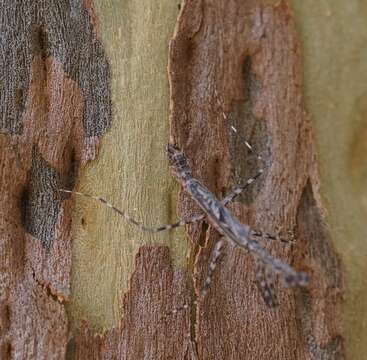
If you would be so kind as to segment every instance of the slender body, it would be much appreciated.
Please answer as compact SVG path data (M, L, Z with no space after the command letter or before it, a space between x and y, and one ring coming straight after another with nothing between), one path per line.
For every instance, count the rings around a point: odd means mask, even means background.
M240 222L206 187L193 177L183 152L176 148L172 144L168 144L166 149L170 164L178 180L193 199L205 213L213 226L224 236L235 244L243 248L247 249L254 254L266 265L273 271L281 276L286 286L305 286L308 282L308 276L303 272L296 272L291 266L279 259L273 256L255 240L251 236L253 232L249 226Z

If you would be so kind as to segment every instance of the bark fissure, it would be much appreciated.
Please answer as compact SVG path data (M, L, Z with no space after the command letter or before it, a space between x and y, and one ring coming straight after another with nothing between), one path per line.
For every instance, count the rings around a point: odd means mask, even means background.
M0 73L0 136L1 198L0 251L4 256L0 268L0 358L8 359L18 356L27 359L61 359L65 357L79 359L244 359L319 360L344 358L344 342L340 308L344 288L342 267L324 223L316 161L311 128L303 103L301 53L292 15L284 0L274 6L266 5L265 1L186 0L182 4L169 51L170 112L171 140L185 152L195 176L217 195L222 196L233 186L252 176L261 168L265 169L264 175L228 207L243 222L263 231L272 233L296 231L296 243L292 246L271 242L266 245L270 252L295 267L310 274L312 281L307 289L295 291L284 289L276 282L280 306L270 311L264 304L255 285L254 263L247 253L229 244L215 274L207 297L189 310L171 314L175 308L198 300L207 272L211 251L220 235L205 221L189 225L186 230L191 246L186 270L173 268L170 248L161 245L141 246L136 256L128 288L121 301L121 322L99 334L91 329L90 323L83 321L71 340L65 306L70 297L71 243L70 227L73 198L58 193L58 188L72 189L78 180L80 168L97 155L100 138L111 125L112 114L109 65L95 26L96 18L90 1L7 0L2 6ZM188 219L199 210L183 191L179 196L178 211L180 217ZM92 220L86 213L79 220L86 233ZM137 91L123 75L120 80L129 91ZM250 142L261 159L249 151L243 139ZM125 252L129 239L124 238L118 251ZM135 24L130 24L131 41L135 41ZM115 37L126 36L120 27ZM123 50L133 53L132 43ZM96 254L105 256L104 249L97 249ZM168 215L173 207L169 198ZM87 245L105 246L103 238L101 243Z
M64 301L70 297L71 242L70 231L71 201L61 197L58 191L60 184L73 185L80 166L95 157L99 139L111 123L111 110L109 84L109 69L102 45L96 37L87 3L79 7L79 13L70 13L69 1L6 1L1 4L0 81L0 166L2 170L0 186L3 196L0 202L1 222L0 253L4 255L1 265L0 288L0 302L9 306L10 322L8 327L0 331L1 358L12 357L28 359L64 359L68 332Z
M203 1L205 11L197 13L198 5L187 0L179 17L174 38L171 43L169 72L171 84L171 130L173 142L183 150L196 177L218 195L228 186L229 181L240 182L263 166L267 173L242 197L229 206L241 220L253 227L269 232L286 234L295 230L297 213L303 189L311 175L316 173L310 125L304 111L301 91L302 75L299 46L290 12L285 1L276 6L263 6L261 2L224 4L220 2L210 7ZM248 257L239 250L229 246L206 299L197 309L197 341L199 358L240 358L239 355L267 359L308 359L313 350L304 346L303 332L298 332L297 309L303 302L291 291L284 291L277 285L280 305L277 311L265 310L254 285L254 270ZM313 273L308 247L311 239L298 232L296 245L291 247L273 242L267 246L280 257L287 260L299 270L309 270L316 287L323 283L322 274ZM320 324L334 338L342 337L340 323L330 317L340 306L341 298L325 294L329 307L321 309L328 320ZM197 256L195 273L199 274L196 286L198 292L210 257L210 250L217 236L212 230L207 240L210 246L200 249ZM186 194L182 193L178 207L183 217L196 209ZM263 164L255 158L254 160L241 142L241 136L249 141L264 159ZM203 242L199 229L193 224L188 232L193 243ZM274 341L271 334L287 328L285 336ZM202 24L194 39L188 35L198 22ZM307 338L317 338L317 329L313 326ZM223 333L231 332L231 342L223 341ZM248 335L244 338L229 329L239 329ZM191 48L190 57L180 57L186 48ZM312 304L320 303L315 293L311 291ZM238 129L238 134L229 134L231 124ZM311 315L317 317L318 310L313 306ZM256 337L259 327L264 329L261 337ZM243 314L244 308L253 310ZM318 178L312 178L312 182L318 183ZM322 244L329 239L321 238ZM322 354L321 348L314 353Z

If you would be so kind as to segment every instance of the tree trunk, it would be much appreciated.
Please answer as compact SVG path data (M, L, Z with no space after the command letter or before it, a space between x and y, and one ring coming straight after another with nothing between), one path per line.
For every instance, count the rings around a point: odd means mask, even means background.
M366 321L353 321L366 316L366 305L360 299L366 291L363 234L363 202L353 224L342 216L341 201L349 212L364 192L362 168L364 122L360 119L356 133L354 125L340 143L345 145L355 138L353 149L337 154L348 158L357 195L346 197L348 183L329 180L343 173L339 160L325 156L334 151L332 119L341 115L331 110L327 127L319 120L326 108L318 105L311 89L314 74L320 74L319 93L331 80L317 67L312 39L326 39L325 20L337 25L339 17L315 4L312 8L293 0L295 20L286 2L250 0L210 1L187 0L179 5L170 1L94 1L95 9L90 1L28 1L7 1L0 5L2 42L1 91L1 220L0 359L283 359L362 359L366 350L355 345L367 332ZM300 289L285 289L279 281L275 283L280 305L270 310L264 303L255 284L255 265L250 254L229 244L216 270L207 297L196 305L173 314L173 310L198 298L207 274L210 252L219 236L207 219L185 228L147 235L99 203L58 192L61 187L102 196L147 225L170 223L179 218L189 219L199 211L187 194L181 192L169 170L163 146L169 141L183 149L195 176L220 198L264 167L264 175L228 207L241 221L267 233L295 234L295 245L272 242L264 243L271 253L311 275L310 286ZM365 100L362 86L345 92L344 97L358 96L356 116L362 116ZM349 245L342 241L338 221L350 231ZM346 306L341 309L345 278L349 281ZM323 15L315 25L309 18L317 8ZM243 140L250 141L261 160L249 152ZM346 277L334 246L344 255ZM316 149L320 149L321 179L319 175ZM309 112L312 116L317 142L315 146ZM341 59L332 71L344 69ZM335 131L347 132L347 127L338 126ZM357 10L349 7L355 21ZM335 55L338 48L329 38ZM344 114L351 101L343 103ZM305 49L304 69L301 48Z

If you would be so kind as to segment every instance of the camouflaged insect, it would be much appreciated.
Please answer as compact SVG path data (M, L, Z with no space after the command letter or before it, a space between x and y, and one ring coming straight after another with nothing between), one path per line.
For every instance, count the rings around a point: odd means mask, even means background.
M307 274L303 272L296 272L291 266L279 259L273 256L255 240L251 236L252 232L249 226L240 222L231 213L209 190L196 179L193 176L182 151L170 144L166 147L169 162L178 180L193 199L200 207L204 211L212 225L216 228L218 232L238 246L247 249L275 273L281 276L285 286L289 287L298 286L306 286L309 280Z
M179 180L197 203L203 209L204 213L187 220L180 220L175 223L152 227L147 226L131 217L128 213L118 208L101 197L71 190L60 189L60 192L73 194L97 200L117 213L127 221L143 231L155 233L172 229L202 220L207 216L215 228L224 236L239 246L247 249L256 254L262 263L256 265L256 282L261 295L267 306L274 307L278 304L271 278L265 266L270 267L273 273L281 274L286 286L304 285L307 281L307 275L303 273L296 273L289 265L270 255L254 238L280 241L286 243L292 243L293 239L285 239L279 236L252 229L248 226L239 222L224 206L233 200L236 196L240 194L263 174L264 170L260 169L254 176L235 188L220 201L206 188L198 181L193 178L183 153L171 145L167 145L167 153L172 167ZM213 248L209 263L208 273L201 291L200 300L204 299L209 290L212 276L224 247L224 240L219 240ZM174 309L171 313L188 308L188 303ZM245 140L246 145L253 154L254 152L250 144ZM237 132L234 127L232 131ZM261 161L261 156L257 156ZM191 305L198 302L194 301Z

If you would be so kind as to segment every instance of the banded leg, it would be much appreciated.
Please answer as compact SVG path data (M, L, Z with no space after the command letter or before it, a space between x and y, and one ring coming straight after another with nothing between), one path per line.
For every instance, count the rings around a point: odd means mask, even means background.
M271 308L277 307L279 305L277 299L276 293L274 287L271 275L269 275L264 265L258 262L256 265L256 283L259 290L260 294L264 301L267 306Z
M289 238L285 238L279 235L280 234L274 235L266 232L262 232L258 230L252 230L251 235L254 237L266 240L277 241L289 244L295 243L295 239L293 233L289 232Z
M149 227L131 217L127 212L123 210L118 208L109 202L104 198L76 191L63 189L59 189L60 192L72 194L92 199L99 202L108 207L121 216L128 222L132 224L137 227L143 231L154 233L173 229L182 226L197 222L205 218L205 214L196 215L190 219L186 220L180 220L174 223L170 224L166 224L155 227ZM247 180L244 184L237 187L229 194L225 197L222 201L224 205L231 201L257 179L262 173L262 171L256 174L255 176Z
M225 205L233 200L233 199L244 191L248 185L255 181L259 177L264 173L264 169L260 169L256 175L252 178L245 182L246 183L235 188L222 200L223 205ZM266 240L274 240L279 241L285 243L290 243L294 242L294 236L290 232L290 237L288 238L281 237L279 234L275 235L257 230L252 230L252 236ZM245 139L241 138L241 139L249 150L257 159L262 161L262 158ZM237 129L231 125L230 127L233 132L237 134ZM226 121L227 117L226 116L223 111L223 116ZM218 103L220 105L219 100Z
M231 190L231 192L224 197L221 202L222 202L223 205L226 205L239 195L250 185L263 174L264 170L262 169L260 169L253 177L249 178L246 182L241 185L237 186Z
M223 205L227 205L229 202L233 201L234 198L240 194L263 173L263 170L260 170L255 176L249 179L242 185L235 187L230 193L225 196L221 202ZM285 243L294 243L295 241L293 234L289 232L290 236L289 238L284 238L277 234L278 235L271 234L267 232L263 232L259 230L252 230L252 236L258 238L266 240L272 240L279 241Z
M186 220L180 220L171 224L165 224L154 227L147 226L131 217L127 212L118 208L103 198L85 193L63 189L59 189L60 192L72 194L89 198L100 202L114 211L124 218L128 222L139 228L141 230L146 232L155 233L168 230L200 221L205 218L205 214L197 215L190 219ZM253 177L248 179L245 183L235 187L230 193L225 196L221 202L224 206L230 202L244 191L263 174L264 170L260 169ZM291 241L268 233L264 233L258 230L254 230L252 235L255 237L262 238L268 240L276 240L287 243ZM245 140L243 140L245 144L252 154L254 154L258 159L262 160L262 157L256 153L251 145ZM237 129L233 126L231 126L231 130L237 134ZM227 116L223 113L225 120ZM218 103L220 107L219 100Z
M212 281L212 277L217 265L218 260L222 254L225 242L223 237L221 239L217 241L213 248L211 255L210 260L207 277L201 290L200 298L202 302L203 299L204 300L209 290Z
M222 201L223 205L225 205L230 202L244 191L246 187L254 181L263 174L264 170L262 167L258 172L253 178L249 179L246 183L235 188L227 195L225 197ZM294 238L292 233L290 238L284 238L278 235L274 235L266 232L262 232L258 230L254 230L252 233L252 236L266 240L274 240L286 243L290 243L294 242ZM240 137L242 141L248 149L258 160L263 161L263 158L256 152L251 144L247 140ZM215 97L218 105L222 110L223 108L223 106L219 100L218 92L214 90ZM225 121L228 121L228 117L223 110L222 111L222 116ZM236 134L238 133L237 129L232 125L230 125L230 129Z
M72 194L92 199L97 201L103 204L117 213L121 216L128 222L132 224L142 230L142 231L154 233L169 230L181 226L196 222L201 220L205 217L203 213L188 220L181 220L176 222L172 224L166 224L155 227L149 227L131 217L127 212L118 208L103 198L85 193L74 191L73 190L59 189L60 192Z
M201 302L204 300L210 288L211 283L213 274L217 266L218 261L221 255L224 248L225 242L224 238L221 238L214 246L210 256L210 260L208 269L208 273L203 286L201 287L199 300ZM198 304L198 300L195 300L190 303L186 303L178 307L176 307L169 313L167 315L171 314L175 314L182 310L186 310L190 308L190 306L194 306Z
M249 143L249 142L244 139L240 138L244 143L245 145L249 150L252 154L256 156L258 160L263 160L261 156L255 152L253 148ZM231 124L230 129L235 133L237 133L237 129L232 125ZM226 115L223 113L225 119L227 119Z
M273 282L273 272L268 272L266 266L258 260L256 260L256 272L255 270L256 277L255 281L261 296L268 307L273 308L277 307L279 304L277 298L276 293ZM211 285L212 281L212 277L218 263L218 260L222 254L225 242L224 238L221 238L214 246L211 254L209 266L208 273L200 294L200 303L204 300L207 295ZM195 300L190 303L186 303L181 306L175 308L168 314L176 314L180 311L186 310L190 308L190 306L194 306L198 304L198 300Z
M141 230L146 232L155 233L170 230L182 226L197 222L202 220L205 218L205 214L196 215L190 219L186 220L180 220L174 223L170 224L166 224L155 227L151 227L147 226L131 217L127 212L118 208L103 198L85 193L74 191L73 190L59 189L60 192L72 194L92 199L99 202L108 207L121 216L128 222L139 228ZM243 184L234 188L229 194L225 196L221 202L224 206L233 200L233 199L241 193L259 177L263 174L263 170L260 170L255 176L249 179ZM267 233L264 233L258 230L254 230L251 234L255 237L262 238L268 240L275 240L280 241L286 243L292 242L294 240L285 239L278 236Z
M277 298L276 293L273 282L273 274L268 272L265 266L258 259L256 262L256 272L255 270L256 277L255 281L261 296L268 307L273 308L277 307L279 304ZM210 286L212 282L212 277L217 265L218 260L222 253L224 245L224 238L221 238L215 245L212 251L210 263L207 277L201 290L200 299L201 303L203 301L208 293ZM170 314L175 314L180 311L189 309L190 307L198 304L197 300L191 302L191 304L187 303L179 307L177 307L170 312Z

